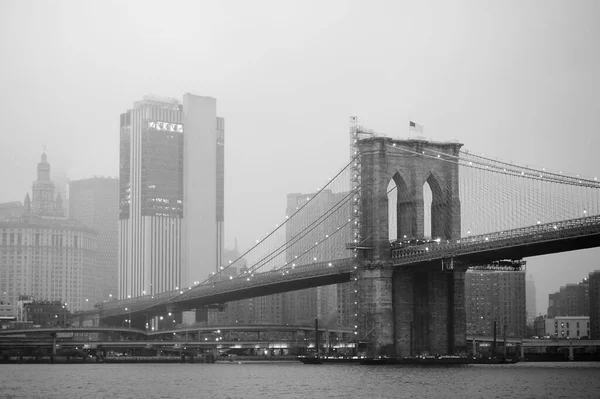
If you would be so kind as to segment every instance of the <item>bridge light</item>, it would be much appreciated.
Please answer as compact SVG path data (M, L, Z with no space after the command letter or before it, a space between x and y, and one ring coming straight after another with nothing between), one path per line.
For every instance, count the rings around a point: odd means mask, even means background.
M331 261L329 264L328 262L328 266L331 267L332 265Z
M553 227L556 231L557 227L555 224Z
M538 220L537 223L538 225L542 223Z
M232 278L233 280L233 276L229 276L230 281Z
M125 311L128 311L128 308L125 308Z
M171 316L173 314L170 312L169 311L168 316Z
M587 212L587 210L583 210L583 213L586 214ZM86 301L87 301L87 300L86 299Z
M163 320L163 316L159 316L161 317L158 319Z

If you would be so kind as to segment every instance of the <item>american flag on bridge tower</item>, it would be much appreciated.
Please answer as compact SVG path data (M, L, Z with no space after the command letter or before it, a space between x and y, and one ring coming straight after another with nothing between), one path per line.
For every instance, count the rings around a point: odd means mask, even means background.
M409 122L409 132L414 132L418 134L423 134L423 126L415 123L416 122L410 121Z

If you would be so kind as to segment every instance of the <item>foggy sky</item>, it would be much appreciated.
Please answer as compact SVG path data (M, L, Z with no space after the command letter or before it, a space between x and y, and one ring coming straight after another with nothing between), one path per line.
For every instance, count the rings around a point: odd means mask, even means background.
M0 112L2 123L0 153L0 202L22 200L35 178L35 168L45 144L53 170L66 172L71 180L96 175L118 176L119 115L148 93L181 98L187 92L217 98L218 115L225 118L226 178L225 226L226 246L231 247L236 236L241 250L266 233L285 217L286 193L314 191L348 161L348 116L357 115L361 124L393 137L406 137L408 117L424 126L424 136L440 141L459 139L466 149L505 160L591 177L600 176L599 140L600 112L600 29L597 23L600 3L592 1L498 1L494 2L306 1L196 1L0 1ZM528 268L537 284L537 310L545 314L548 294L567 282L580 281L590 270L599 269L599 249L529 259Z

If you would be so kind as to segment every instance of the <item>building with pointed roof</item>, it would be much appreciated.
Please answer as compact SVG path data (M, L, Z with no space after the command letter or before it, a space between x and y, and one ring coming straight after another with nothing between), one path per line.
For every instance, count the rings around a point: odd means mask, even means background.
M94 280L93 276L96 254L96 232L77 221L63 216L62 199L60 195L55 195L55 188L50 176L50 165L44 152L37 166L37 180L33 182L31 197L26 193L21 214L11 214L0 218L0 292L3 296L3 301L16 312L18 298L23 295L29 295L38 300L63 302L72 311L91 309L98 298L93 295Z

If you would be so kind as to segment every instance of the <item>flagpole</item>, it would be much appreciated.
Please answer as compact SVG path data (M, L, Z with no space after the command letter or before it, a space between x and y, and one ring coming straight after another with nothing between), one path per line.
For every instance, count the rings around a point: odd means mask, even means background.
M409 123L408 127L409 126L408 133L408 137L410 140L410 125L411 119L409 114Z

